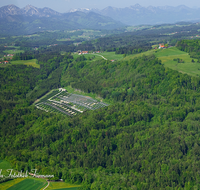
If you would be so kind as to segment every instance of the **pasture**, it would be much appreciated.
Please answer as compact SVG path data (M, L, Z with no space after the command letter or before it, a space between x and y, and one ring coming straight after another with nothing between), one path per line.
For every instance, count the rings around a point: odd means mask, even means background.
M31 59L33 60L23 60L11 61L11 64L16 65L21 64L34 67L36 68L40 68L40 66L41 65L37 64L37 60L35 59Z
M105 52L101 53L94 53L84 54L84 55L87 59L89 58L96 57L91 61L95 61L103 59L102 56L106 59L110 61L112 60L116 60L115 61L123 59L123 54L115 54L115 52ZM81 55L76 54L73 55L75 59L76 58Z
M189 57L191 56L187 53L179 50L175 47L169 47L171 48L163 49L156 49L158 50L153 49L139 54L132 55L128 55L124 60L128 60L136 58L134 57L139 57L145 55L147 56L153 54L160 60L161 60L162 64L164 64L164 66L174 70L176 70L182 73L184 73L193 76L200 76L200 63L197 62L197 59L193 59L195 61L193 62L192 63L192 58ZM179 63L176 61L173 60L178 58L181 59L185 62L181 63Z
M101 53L95 53L95 55L99 56L97 55L102 56L109 60L118 60L123 59L123 54L115 54L115 52L105 52Z
M199 60L193 58L194 62L192 62L192 59L188 53L179 50L175 47L170 47L172 48L157 50L159 51L155 52L156 57L161 60L165 67L171 68L171 69L179 71L179 72L187 74L193 76L200 76L200 63L196 62ZM181 59L185 62L181 63L179 63L176 61L173 60L178 58Z

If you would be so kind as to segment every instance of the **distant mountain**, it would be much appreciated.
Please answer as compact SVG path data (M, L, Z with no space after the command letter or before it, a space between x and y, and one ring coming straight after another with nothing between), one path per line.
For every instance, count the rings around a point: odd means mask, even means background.
M35 15L33 16L46 17L53 16L58 15L56 16L61 16L61 13L59 13L51 9L46 7L41 9L42 8L37 8L31 5L28 5L22 9L23 16L24 15L28 16L32 16Z
M27 34L47 30L63 30L86 29L114 29L125 26L125 25L118 21L116 21L109 17L101 15L97 13L88 11L84 12L83 11L78 11L67 13L59 13L51 9L47 8L39 8L29 5L21 9L14 5L9 5L0 8L0 34L7 34L16 35Z
M145 8L138 4L136 4L136 5L128 7L122 8L117 8L109 6L101 10L95 9L79 9L79 11L88 12L95 12L104 16L106 16L110 17L127 25L137 25L146 24L151 25L167 23L174 23L182 21L187 21L200 20L200 9L192 8L182 5L176 7L168 6L162 6L158 7L150 6Z
M49 8L38 8L31 5L27 5L27 6L21 9L18 7L14 5L7 5L9 6L4 6L0 8L0 18L4 18L11 15L18 15L31 16L46 17L58 15L61 15L61 13L59 13Z

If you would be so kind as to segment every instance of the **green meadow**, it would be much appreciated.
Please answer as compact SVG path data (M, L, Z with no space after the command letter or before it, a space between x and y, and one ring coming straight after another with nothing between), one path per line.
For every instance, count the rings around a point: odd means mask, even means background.
M115 54L115 52L102 52L104 53L99 53L94 55L101 55L107 59L110 60L118 60L123 59L123 54Z
M158 50L153 49L139 54L132 55L128 55L125 59L126 60L128 60L145 55L147 56L148 55L154 54L157 58L161 60L165 67L167 67L171 69L179 71L179 72L187 74L193 76L200 76L200 63L197 62L197 59L193 59L195 61L193 62L192 63L192 58L189 57L191 56L187 53L183 51L181 51L175 47L169 47L171 48L163 49L156 49ZM185 62L183 63L179 63L176 61L173 60L178 58L181 59Z
M200 76L200 63L197 63L197 59L193 59L195 61L193 62L192 62L192 58L189 57L191 56L187 53L179 50L175 47L170 47L172 48L157 50L159 51L155 52L156 57L160 59L161 60L165 67L171 68L171 69L179 71L179 72L188 74L192 76ZM173 60L178 58L181 59L185 62L183 63L179 63L176 61Z
M97 61L95 60L104 59L100 56L102 56L108 60L120 60L124 58L123 55L124 54L115 54L115 52L104 52L102 53L94 53L84 54L84 55L87 59L90 58L94 57L96 58L92 60L95 61L93 60ZM76 54L73 55L75 59L76 58L81 55Z
M11 64L18 65L19 64L23 64L28 66L32 66L36 68L40 68L40 66L41 65L37 64L37 60L35 59L31 59L33 60L23 60L11 61Z

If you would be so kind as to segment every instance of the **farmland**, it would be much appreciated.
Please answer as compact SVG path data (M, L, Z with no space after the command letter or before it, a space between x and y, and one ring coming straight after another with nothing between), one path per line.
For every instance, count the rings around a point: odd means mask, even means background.
M23 181L24 180L26 179L24 178L17 178L3 183L0 183L0 189L3 190L9 189L14 186Z
M37 108L47 112L59 112L69 116L74 116L87 110L93 110L105 107L106 106L108 106L109 105L101 101L98 101L88 96L86 96L75 94L69 93L64 89L60 89L60 91L56 90L53 91L47 95L42 98L35 105Z
M33 178L35 179L25 179L14 185L7 189L10 190L40 190L40 189L45 187L47 185L47 181L43 179L37 179Z

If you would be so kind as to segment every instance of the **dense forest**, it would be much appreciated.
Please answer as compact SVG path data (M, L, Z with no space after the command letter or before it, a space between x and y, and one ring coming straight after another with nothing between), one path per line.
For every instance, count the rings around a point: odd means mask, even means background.
M200 110L199 103L200 99L199 92L200 80L178 72L165 68L155 56L143 56L127 61L110 62L105 60L94 62L83 59L75 59L68 53L66 56L45 55L38 57L40 69L23 66L12 66L1 68L1 95L0 136L2 144L1 149L1 159L9 160L18 171L36 168L43 174L54 173L56 179L61 178L72 183L82 183L82 189L171 189L189 189L193 187L199 188L199 182L200 178L198 170L200 165L199 158L199 124ZM88 111L76 117L72 118L58 114L46 113L35 108L30 104L44 93L51 89L68 85L86 92L93 92L112 102L110 106L94 111Z
M49 37L54 35L47 32L44 41L39 41L40 37L27 38L23 40L9 38L7 46L13 43L25 52L15 54L12 60L20 60L37 59L38 68L22 65L8 65L0 67L0 141L1 145L0 160L8 160L17 171L26 171L35 168L42 174L55 174L54 180L62 179L66 182L81 184L81 189L189 189L200 189L200 176L199 172L200 162L200 126L199 122L200 114L200 79L167 68L153 55L143 56L111 62L103 59L94 60L82 55L78 57L74 56L72 52L80 50L98 51L113 51L117 54L138 54L148 50L158 43L167 43L171 45L176 45L178 49L189 53L191 57L199 59L200 48L198 39L190 40L191 35L198 35L198 24L191 27L187 26L162 29L158 26L153 30L144 30L112 35L89 41L76 45L71 42L61 42L55 46L47 47ZM51 90L68 86L86 93L95 94L109 102L110 106L93 111L86 111L72 118L61 114L48 113L35 108L34 102ZM0 46L0 55L7 50L13 50L15 46L5 47L5 44ZM66 37L67 34L55 33L56 37ZM176 31L179 33L172 35L165 34ZM48 43L55 43L54 39ZM38 49L32 49L37 45ZM33 46L28 45L33 42Z

